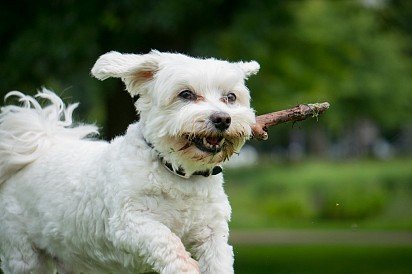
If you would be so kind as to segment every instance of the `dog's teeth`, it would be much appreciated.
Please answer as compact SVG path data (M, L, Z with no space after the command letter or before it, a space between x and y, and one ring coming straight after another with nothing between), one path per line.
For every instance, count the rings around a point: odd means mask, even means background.
M203 137L203 144L205 147L209 147L210 146L208 142L207 141L206 137Z
M214 143L214 144L208 142L207 137L203 137L202 140L202 142L204 147L209 149L216 150L220 149L225 141L225 140L223 137L222 140L220 140L218 144Z
M212 145L208 142L206 137L204 137L203 140L203 145L208 148L213 148L213 145Z

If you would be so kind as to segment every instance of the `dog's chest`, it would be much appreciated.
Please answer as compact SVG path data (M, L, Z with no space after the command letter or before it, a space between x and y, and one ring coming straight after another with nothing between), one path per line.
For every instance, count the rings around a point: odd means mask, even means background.
M196 227L206 225L212 217L213 208L217 206L225 206L216 200L223 196L227 202L227 199L220 187L216 188L217 185L208 181L202 182L205 184L198 184L197 187L189 181L184 181L182 186L180 182L175 182L156 180L156 182L142 192L140 192L141 197L136 198L140 200L139 210L141 210L143 214L147 213L161 223L165 225L178 236L182 237Z
M182 237L190 231L193 227L198 225L206 220L209 214L207 208L210 202L208 198L206 197L195 195L184 195L180 193L162 191L161 195L157 197L158 205L157 207L153 209L154 213L159 217L159 221L171 229L177 236Z

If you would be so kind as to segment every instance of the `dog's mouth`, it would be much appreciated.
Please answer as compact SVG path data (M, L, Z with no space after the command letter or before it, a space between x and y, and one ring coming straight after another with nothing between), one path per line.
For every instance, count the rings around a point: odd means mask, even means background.
M222 136L201 136L203 137L197 136L192 137L186 136L185 136L188 141L189 141L188 145L194 144L198 149L204 152L211 153L215 154L220 152L224 146L226 139Z

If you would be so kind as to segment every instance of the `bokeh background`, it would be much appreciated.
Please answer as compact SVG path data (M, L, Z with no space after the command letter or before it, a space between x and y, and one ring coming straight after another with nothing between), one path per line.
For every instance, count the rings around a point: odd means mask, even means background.
M274 127L269 132L270 140L263 142L251 141L225 169L226 189L233 208L231 241L235 247L236 273L412 273L412 6L412 1L392 0L350 0L332 1L312 0L292 1L270 0L266 1L224 0L195 1L191 0L145 1L52 0L48 1L3 1L0 11L0 98L13 89L33 94L43 86L54 90L68 102L82 102L75 117L80 121L95 123L101 127L101 136L107 140L124 133L129 123L138 120L130 99L119 80L111 79L101 82L90 77L90 70L98 56L112 50L131 53L146 53L152 49L239 61L257 60L262 70L248 81L253 100L252 104L258 114L286 108L302 103L329 101L332 108L319 119Z

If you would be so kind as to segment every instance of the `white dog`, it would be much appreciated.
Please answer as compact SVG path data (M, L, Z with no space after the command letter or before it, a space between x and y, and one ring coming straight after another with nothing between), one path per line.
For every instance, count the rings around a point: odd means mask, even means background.
M42 107L35 98L11 91L6 97L18 97L22 104L2 106L0 116L0 252L1 266L4 273L54 273L57 268L58 273L132 273L154 271L161 273L233 273L233 251L228 243L228 226L231 210L222 186L223 182L221 163L238 151L251 134L251 126L255 121L254 111L250 107L250 93L243 82L260 68L255 61L233 63L212 59L197 59L183 55L153 51L146 55L124 54L110 52L101 56L92 69L92 75L101 80L111 77L121 78L131 96L140 96L134 105L140 114L140 121L129 126L126 134L108 143L87 138L98 131L94 125L72 125L72 113L77 104L66 106L58 96L45 89L36 96L51 101L48 106Z

